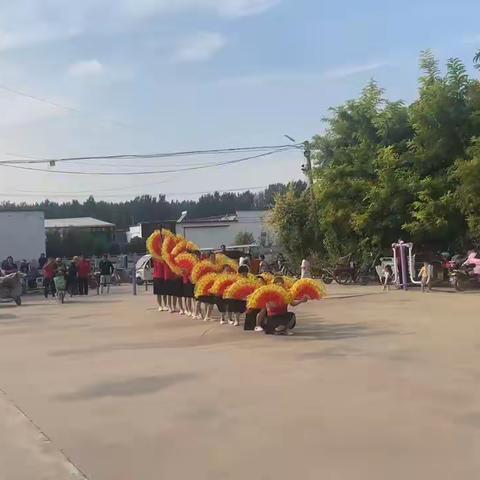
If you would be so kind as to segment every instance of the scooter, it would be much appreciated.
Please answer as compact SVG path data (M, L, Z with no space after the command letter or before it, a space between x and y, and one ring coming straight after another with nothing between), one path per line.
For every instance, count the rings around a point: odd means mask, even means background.
M22 273L17 272L1 277L0 278L0 299L13 300L19 307L22 303L22 298L21 300L22 290Z
M472 264L468 265L463 265L459 267L453 268L450 272L450 282L453 287L458 291L462 292L468 289L476 289L480 288L480 275L475 273L474 274L475 265Z

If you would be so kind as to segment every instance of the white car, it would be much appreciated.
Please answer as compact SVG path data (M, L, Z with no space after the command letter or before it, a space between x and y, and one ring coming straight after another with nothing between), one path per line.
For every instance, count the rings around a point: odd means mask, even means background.
M152 259L151 255L145 255L139 259L136 264L135 268L136 274L135 273L136 281L137 285L142 285L146 282L148 283L153 281L152 263L151 260Z

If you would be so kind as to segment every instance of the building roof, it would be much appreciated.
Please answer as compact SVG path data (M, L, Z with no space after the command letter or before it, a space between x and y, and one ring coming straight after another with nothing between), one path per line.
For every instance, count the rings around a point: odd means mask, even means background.
M199 218L194 218L184 217L179 220L179 223L218 223L233 222L237 222L238 218L237 214L228 214L224 215L214 216Z
M47 219L45 221L45 228L99 228L108 228L115 227L115 225L111 223L103 221L90 217L78 217L76 218Z

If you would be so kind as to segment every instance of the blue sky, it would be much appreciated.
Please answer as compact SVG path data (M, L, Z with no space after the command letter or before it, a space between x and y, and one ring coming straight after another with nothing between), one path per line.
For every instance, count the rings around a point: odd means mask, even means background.
M10 159L14 155L47 157L127 153L144 153L192 149L284 143L284 132L302 141L321 131L329 108L357 95L370 78L376 78L390 98L411 101L416 95L418 53L430 47L442 62L456 55L469 65L476 49L480 48L479 3L472 0L365 1L283 0L55 0L0 0L0 85L82 110L82 114L0 90L0 159ZM196 192L241 188L300 178L301 153L293 152L229 167L188 173L137 177L73 176L2 169L2 199L85 198L87 191L99 198L117 200L143 193L167 193L170 198L193 198ZM96 165L83 162L69 169L94 171L135 170L133 162L119 164L103 161ZM179 164L180 160L139 160L136 169ZM186 165L206 160L193 158L180 161Z

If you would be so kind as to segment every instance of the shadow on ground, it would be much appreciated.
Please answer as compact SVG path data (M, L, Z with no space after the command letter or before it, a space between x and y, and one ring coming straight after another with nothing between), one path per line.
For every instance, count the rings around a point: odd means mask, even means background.
M68 401L89 400L108 397L126 397L152 394L170 387L176 384L196 379L198 375L190 373L182 373L170 375L141 377L114 382L107 382L95 384L70 393L56 396L56 400Z

